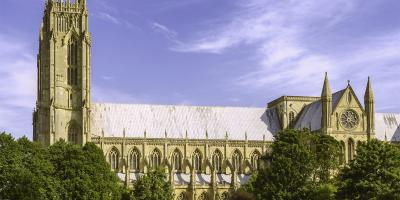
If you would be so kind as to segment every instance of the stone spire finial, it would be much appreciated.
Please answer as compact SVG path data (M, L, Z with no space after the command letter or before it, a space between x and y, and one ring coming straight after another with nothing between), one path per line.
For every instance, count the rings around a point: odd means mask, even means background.
M368 78L367 84L366 88L365 95L364 97L370 99L374 99L374 97L373 90L371 84L371 80L369 76Z
M323 88L321 96L323 97L332 96L332 93L329 85L328 74L329 73L325 72L325 76Z

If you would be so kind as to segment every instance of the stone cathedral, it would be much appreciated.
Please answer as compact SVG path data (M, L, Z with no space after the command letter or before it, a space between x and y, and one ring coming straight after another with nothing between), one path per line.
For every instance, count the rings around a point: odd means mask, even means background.
M400 114L374 113L374 96L370 79L368 78L363 102L359 101L349 82L342 90L332 93L326 75L320 96L282 96L261 108L239 107L216 107L136 104L108 104L91 102L91 35L88 28L88 12L85 0L65 1L47 0L39 37L39 52L37 58L37 99L36 108L33 114L33 139L46 145L50 145L61 139L81 145L87 142L94 142L102 149L111 169L116 172L123 182L129 187L131 183L150 170L157 167L164 167L173 186L176 200L202 200L227 199L227 192L237 188L246 183L252 173L260 167L259 157L267 152L275 134L282 129L291 128L301 129L306 128L332 136L341 142L344 162L352 159L358 142L373 138L393 142L400 141Z

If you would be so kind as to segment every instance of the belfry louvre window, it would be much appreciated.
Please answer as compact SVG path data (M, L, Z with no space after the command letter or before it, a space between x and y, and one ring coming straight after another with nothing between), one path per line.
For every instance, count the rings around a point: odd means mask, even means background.
M68 85L78 85L78 70L77 68L69 67L67 73L68 81Z

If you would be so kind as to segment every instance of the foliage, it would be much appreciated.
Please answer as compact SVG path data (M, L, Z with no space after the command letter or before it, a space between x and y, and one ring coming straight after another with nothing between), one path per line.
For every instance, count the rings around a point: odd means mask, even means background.
M331 182L332 171L336 170L339 165L338 161L339 151L339 146L338 142L329 136L317 133L312 133L307 130L295 130L290 129L279 132L276 136L274 142L271 146L271 151L264 159L268 164L264 169L260 169L256 180L250 188L254 188L254 194L256 194L258 199L315 199L315 195L323 192L321 184L326 184Z
M3 133L0 136L0 199L22 199L20 200L29 199L59 199L57 192L58 182L51 177L51 174L55 171L47 158L47 150L39 144L30 142L26 137L22 138L17 141L14 140L11 135Z
M120 182L116 176L111 170L105 159L102 151L92 143L88 143L82 147L76 145L68 144L62 141L48 148L44 147L40 144L29 141L26 137L22 138L17 141L10 135L3 133L0 136L0 199L42 200L51 199L101 199L105 200L110 199L120 199L121 191Z
M230 200L255 200L255 197L253 193L245 191L247 190L245 189L239 188L238 190L230 194L229 199Z
M346 167L342 171L338 176L339 190L337 195L339 199L388 199L386 200L395 199L400 199L400 150L396 147L390 144L373 139L367 143L365 142L358 145L357 154L354 160Z
M170 182L166 181L165 169L160 168L149 172L145 175L142 176L133 184L133 188L131 192L131 199L136 200L173 200L172 189Z

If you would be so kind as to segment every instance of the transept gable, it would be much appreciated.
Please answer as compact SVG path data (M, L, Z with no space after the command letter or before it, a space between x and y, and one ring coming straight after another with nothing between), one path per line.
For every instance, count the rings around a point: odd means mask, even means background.
M364 108L363 107L355 93L353 89L349 84L346 88L333 94L332 101L332 113L333 113L337 112L339 108L350 108L358 110L364 114L365 114Z

